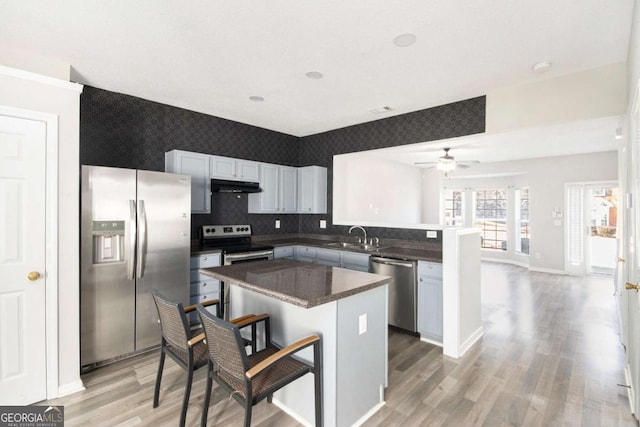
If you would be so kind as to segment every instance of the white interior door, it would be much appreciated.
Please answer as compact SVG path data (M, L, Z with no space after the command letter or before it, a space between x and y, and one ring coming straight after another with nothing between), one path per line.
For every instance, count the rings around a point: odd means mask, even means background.
M640 97L636 95L635 108L629 120L631 133L625 142L625 149L627 153L627 170L622 182L625 193L625 245L625 266L623 270L627 284L631 285L631 289L619 289L623 300L622 307L626 308L626 313L622 313L621 320L627 324L621 330L626 333L626 367L625 371L629 394L631 409L637 420L639 417L640 401L640 292L632 288L640 283L640 257L637 252L638 245L640 241L640 178Z
M23 119L0 115L0 405L26 405L45 399L47 390L45 323L45 188L46 122Z

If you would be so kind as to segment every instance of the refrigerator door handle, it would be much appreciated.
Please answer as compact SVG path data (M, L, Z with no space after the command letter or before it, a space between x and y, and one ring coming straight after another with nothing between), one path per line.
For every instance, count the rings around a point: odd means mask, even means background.
M147 244L147 223L145 205L144 200L139 200L138 205L139 212L138 213L139 226L138 229L139 236L138 237L138 247L136 260L137 262L137 277L141 279L144 275L144 270L146 258Z
M128 259L127 257L127 279L132 281L135 277L135 264L136 242L137 231L136 218L136 204L135 200L129 200L129 210L130 216L129 223L130 227L129 232Z

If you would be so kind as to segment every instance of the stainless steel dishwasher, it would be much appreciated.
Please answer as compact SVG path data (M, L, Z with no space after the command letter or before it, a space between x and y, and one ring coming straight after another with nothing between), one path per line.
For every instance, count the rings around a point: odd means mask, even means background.
M370 272L392 277L388 292L388 301L389 305L388 314L388 321L390 325L415 333L417 332L417 261L413 261L388 257L374 256L370 256L369 265Z

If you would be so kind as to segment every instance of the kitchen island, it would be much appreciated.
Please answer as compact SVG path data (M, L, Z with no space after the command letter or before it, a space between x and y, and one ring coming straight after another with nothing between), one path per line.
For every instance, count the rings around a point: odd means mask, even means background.
M384 405L384 389L387 384L387 297L389 277L316 264L281 259L202 269L202 273L230 284L230 318L249 313L267 313L271 315L272 338L278 344L285 345L311 334L320 334L322 338L323 366L323 416L325 425L342 427L361 423ZM274 394L274 403L305 425L313 425L314 415L313 378L307 375ZM310 348L299 355L312 362L313 356Z

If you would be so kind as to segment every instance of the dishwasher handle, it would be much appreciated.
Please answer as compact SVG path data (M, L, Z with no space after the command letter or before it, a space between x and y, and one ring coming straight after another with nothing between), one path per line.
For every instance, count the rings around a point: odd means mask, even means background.
M369 260L373 263L383 264L396 266L409 268L413 268L414 264L410 262L404 262L400 260L371 256Z

